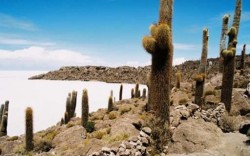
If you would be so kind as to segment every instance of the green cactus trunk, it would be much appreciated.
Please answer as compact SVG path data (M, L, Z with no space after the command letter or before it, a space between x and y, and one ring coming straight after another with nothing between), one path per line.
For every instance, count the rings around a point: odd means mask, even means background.
M136 83L135 90L135 98L139 98L139 85L140 84Z
M83 89L82 102L82 119L81 123L84 128L88 127L87 126L89 114L89 109L88 98L88 94L86 88L84 91Z
M119 100L122 100L123 89L123 85L121 83L119 94Z
M203 99L204 86L205 82L206 68L207 62L208 46L208 40L209 36L208 29L204 29L203 32L203 45L201 59L199 68L199 72L197 76L196 77L196 82L195 99L195 104L202 106L204 100Z
M160 152L169 140L170 113L169 106L170 108L170 91L171 83L170 81L172 69L173 52L172 35L172 20L173 0L160 0L160 10L159 23L151 26L150 28L151 36L147 36L143 38L143 45L146 51L152 55L152 60L150 80L150 85L149 89L150 95L150 103L148 104L154 113L155 120L153 121L157 123L152 123L152 136L155 142L155 149Z
M235 58L236 50L237 40L239 29L240 20L241 16L242 5L241 0L237 0L236 5L236 7L234 16L233 25L229 32L228 33L229 39L228 44L228 48L222 52L222 55L224 59L224 66L222 82L221 100L225 105L226 109L229 114L231 110L233 85L234 76L235 66Z
M28 107L26 110L25 123L26 127L25 136L25 148L28 152L29 151L33 150L34 145L33 142L33 112L32 108Z
M135 97L134 88L132 88L131 91L131 99Z
M178 71L176 74L176 88L180 89L181 75L180 71L179 73Z
M243 49L241 54L241 58L240 69L245 69L245 65L246 51L246 44L244 44Z
M64 115L64 121L66 125L70 120L68 113L69 112L65 112Z
M0 110L0 125L1 125L3 114L4 116L4 104L2 104Z
M2 121L0 127L0 137L5 136L7 135L7 131L8 119L8 115L6 114L5 113L2 117Z
M113 99L112 96L110 96L108 102L108 112L109 112L113 111L114 107L113 103Z
M223 61L224 59L222 55L223 50L227 49L226 48L226 38L228 30L229 18L231 16L227 15L224 15L222 25L221 39L220 42L220 54L219 63L220 61L219 68L219 72L222 73L223 71Z
M75 112L77 100L77 92L75 91L73 91L71 95L70 104L70 112L69 117L71 118L75 116Z
M146 87L145 89L144 87L143 92L142 98L145 99L146 97Z

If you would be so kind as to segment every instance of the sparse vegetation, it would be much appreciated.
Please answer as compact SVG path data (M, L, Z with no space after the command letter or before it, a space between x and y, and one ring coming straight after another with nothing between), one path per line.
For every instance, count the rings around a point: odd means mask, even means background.
M118 117L119 113L117 111L113 111L109 113L108 116L110 120L116 119Z
M88 121L86 127L87 128L85 128L88 133L91 133L95 131L95 123L91 121Z

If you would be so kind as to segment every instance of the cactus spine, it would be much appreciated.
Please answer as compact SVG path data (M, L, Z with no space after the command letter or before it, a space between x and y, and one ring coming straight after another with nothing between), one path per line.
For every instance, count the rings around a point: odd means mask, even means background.
M154 134L153 138L156 143L156 149L162 150L164 145L168 139L169 135L170 115L170 109L169 111L170 103L170 87L171 85L170 80L172 69L173 52L172 35L172 20L173 0L160 0L160 11L159 20L158 24L151 25L150 29L151 35L143 38L143 45L146 51L151 54L152 58L152 62L150 78L150 85L149 89L150 95L150 101L149 106L152 107L152 112L154 112L154 115L158 120L155 121L158 128L162 130L163 134L158 131L154 129L152 133Z
M122 100L123 89L123 85L121 83L120 87L119 96L119 100Z
M241 58L240 69L245 69L245 65L246 51L246 44L244 44L243 49L241 54Z
M181 75L180 71L179 73L178 71L176 74L176 88L180 89Z
M236 5L235 13L234 16L233 25L229 31L228 34L229 39L228 44L227 50L224 50L222 53L224 60L223 64L224 66L223 74L222 83L221 100L225 105L227 112L230 112L231 110L232 93L234 76L235 66L235 57L236 51L237 39L239 28L240 20L241 16L241 12L242 6L241 0L237 0Z
M82 126L86 128L88 122L89 112L88 96L87 90L85 89L83 90L82 101L82 120L81 122Z
M109 112L113 111L114 107L113 104L113 100L112 96L110 96L108 102L108 112Z
M32 108L28 107L26 110L25 121L26 128L25 135L25 148L28 152L29 151L33 150L34 145L33 144L33 112Z
M222 23L222 29L220 43L220 55L219 62L220 60L219 69L220 73L224 72L223 71L223 61L224 59L222 55L223 50L227 49L226 48L226 38L228 30L228 27L230 15L226 15L228 14L224 15Z
M208 47L208 43L209 33L207 28L203 30L203 45L201 59L199 68L199 72L196 76L195 81L196 79L196 83L195 98L195 103L200 106L202 106L203 100L202 101L204 88L205 80L206 71L207 59Z

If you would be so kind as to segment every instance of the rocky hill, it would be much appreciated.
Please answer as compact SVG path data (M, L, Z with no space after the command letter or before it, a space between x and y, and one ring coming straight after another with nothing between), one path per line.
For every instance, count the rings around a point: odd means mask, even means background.
M74 80L91 81L95 80L110 83L134 83L147 84L147 80L150 72L150 66L141 67L135 68L136 67L123 66L114 68L110 67L98 66L85 66L77 67L71 66L73 67L63 67L58 70L30 77L29 79L32 80L42 79L47 80ZM195 75L200 63L199 61L187 61L182 64L173 67L172 82L173 87L175 83L175 74L178 70L182 73L182 77L183 81L188 82L193 82L193 76ZM213 77L218 74L219 66L219 58L212 58L207 61L212 63L208 68L207 78L209 79ZM238 87L245 87L249 81L250 75L248 75L249 71L247 68L246 72L241 73L242 77L237 74L236 73L235 84ZM250 59L249 54L246 59L246 67L249 68L250 66ZM236 56L236 67L239 67L240 56ZM240 70L235 72L240 73Z

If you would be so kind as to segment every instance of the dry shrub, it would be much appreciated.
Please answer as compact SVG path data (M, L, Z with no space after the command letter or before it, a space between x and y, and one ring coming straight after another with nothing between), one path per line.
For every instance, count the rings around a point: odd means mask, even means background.
M120 114L116 111L113 111L109 113L108 116L110 120L116 119L119 115Z

